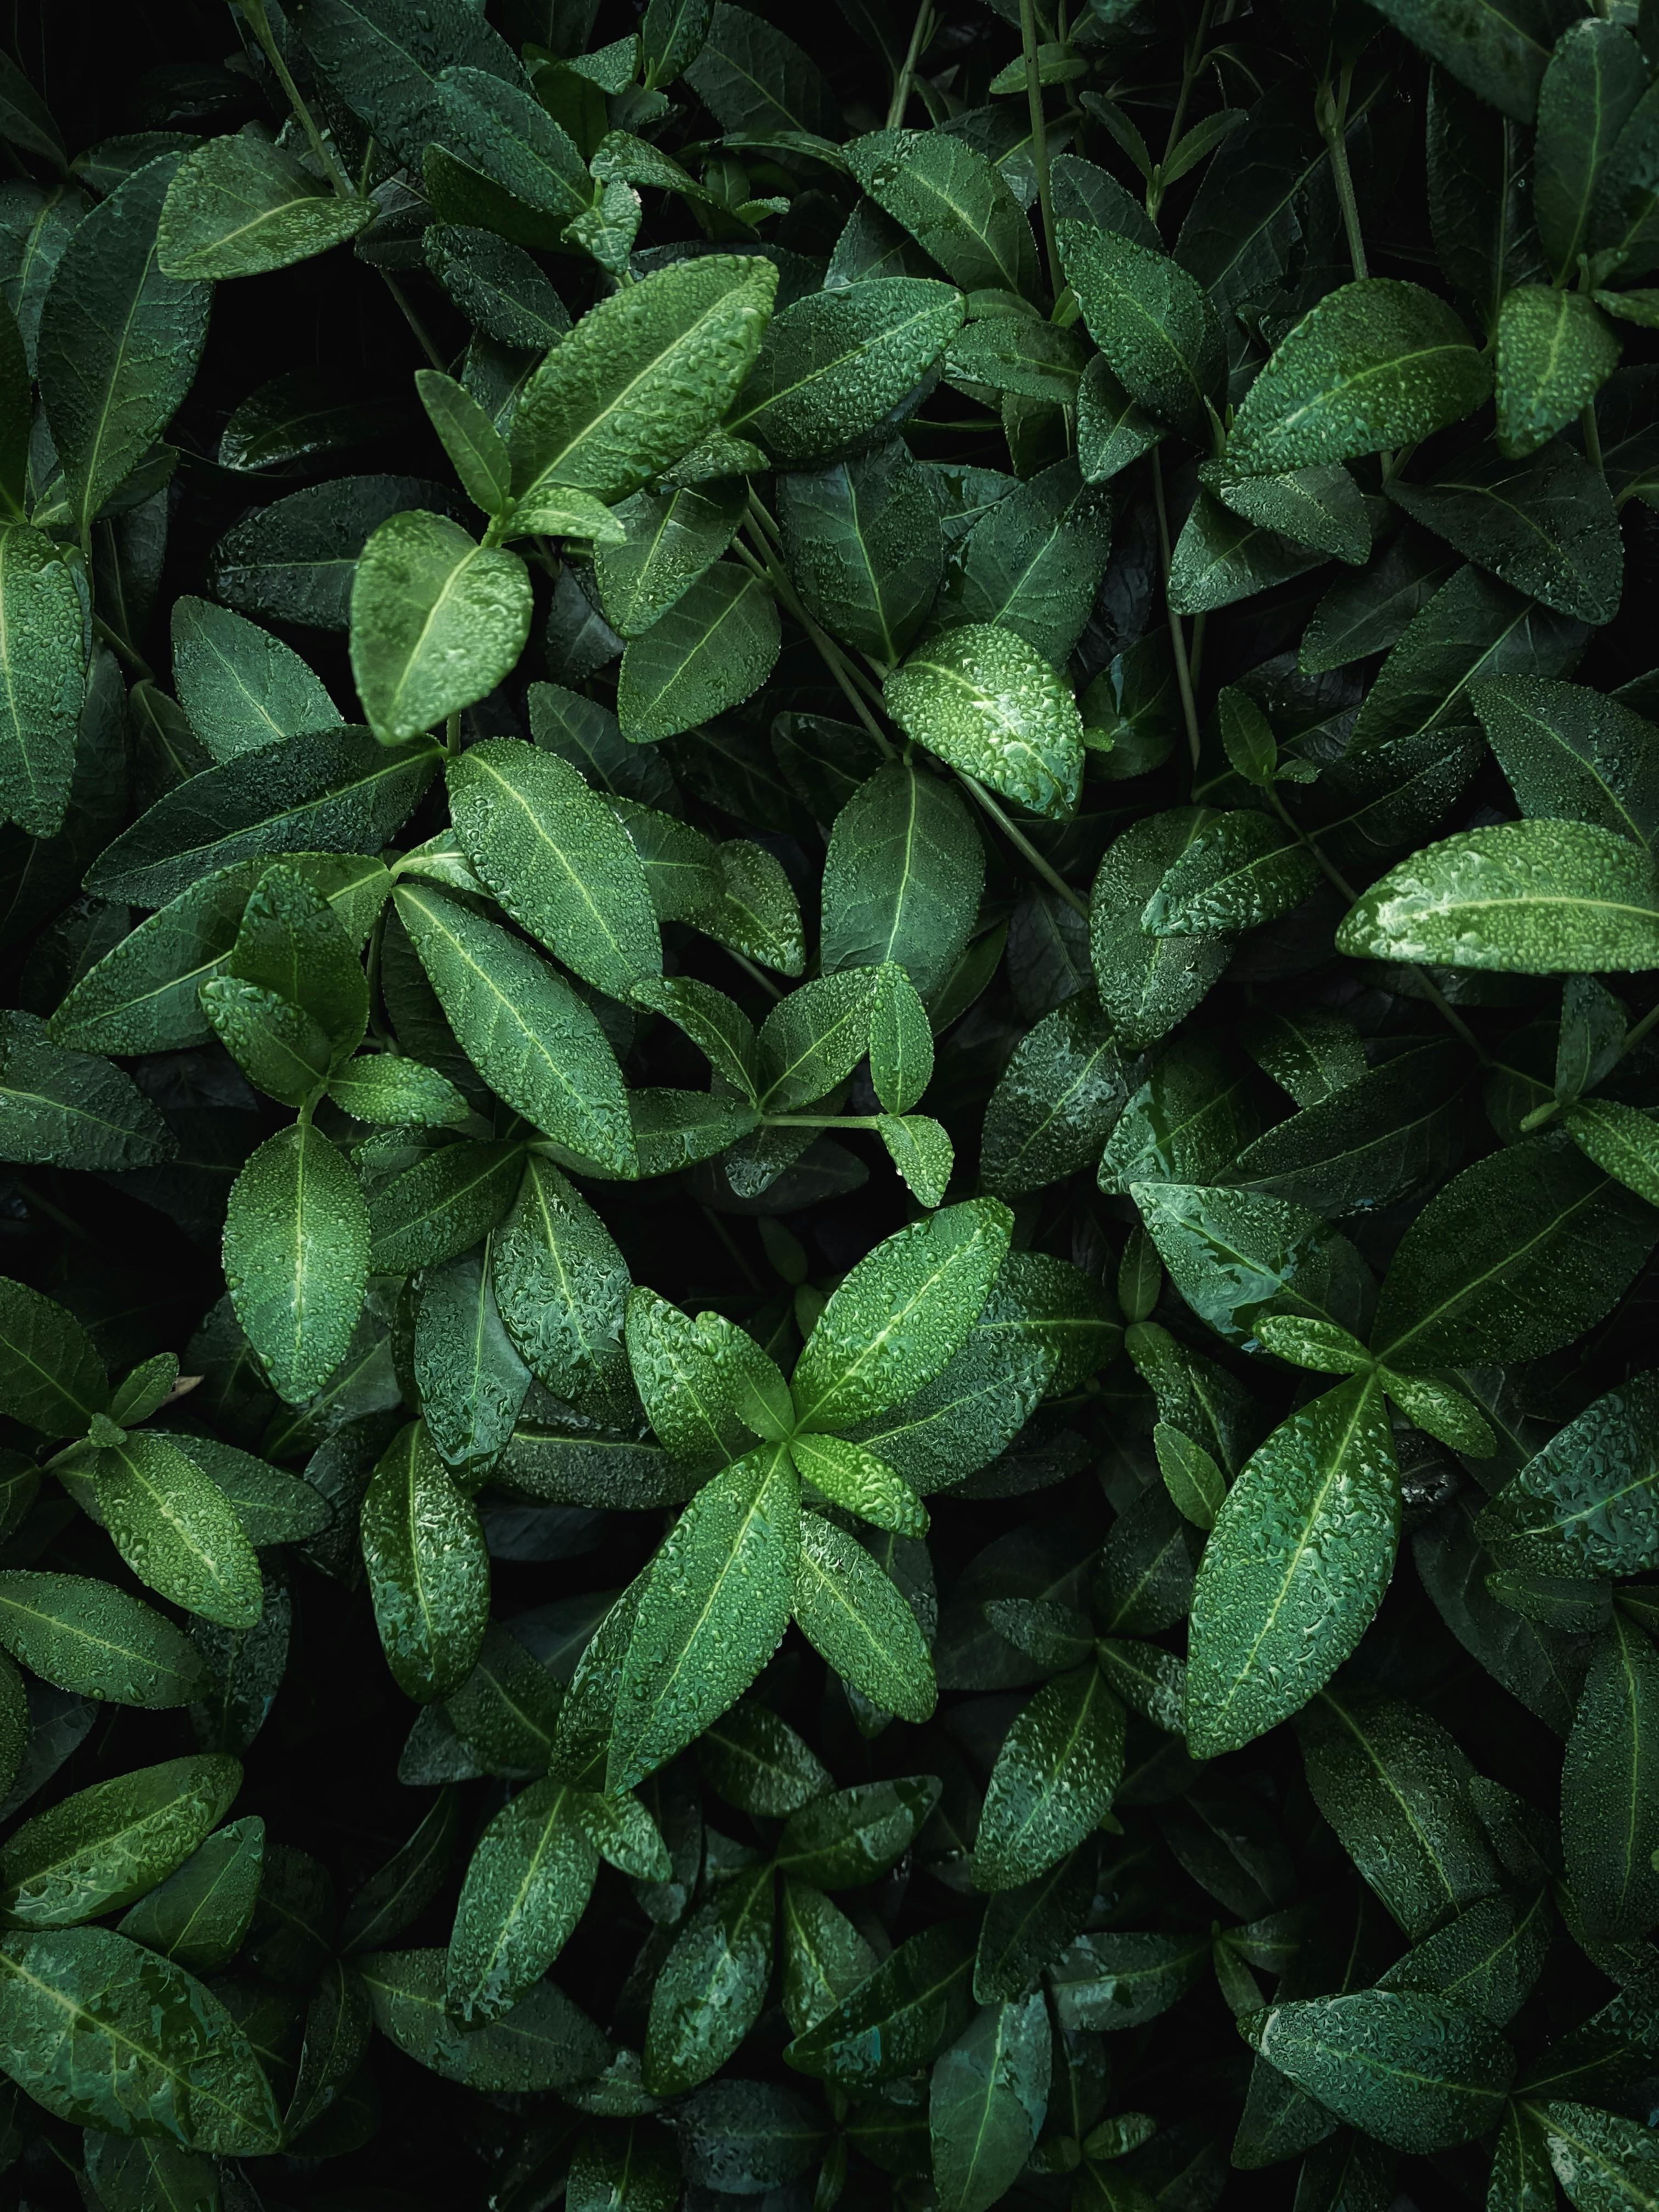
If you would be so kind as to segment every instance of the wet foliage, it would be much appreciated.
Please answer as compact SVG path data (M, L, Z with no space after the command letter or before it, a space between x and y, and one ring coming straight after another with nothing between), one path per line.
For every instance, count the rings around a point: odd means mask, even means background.
M830 14L716 0L195 0L162 11L18 10L0 74L0 2185L10 2203L100 2212L1201 2212L1659 2208L1659 1378L1651 1355L1659 1222L1659 15L1646 1L844 0Z

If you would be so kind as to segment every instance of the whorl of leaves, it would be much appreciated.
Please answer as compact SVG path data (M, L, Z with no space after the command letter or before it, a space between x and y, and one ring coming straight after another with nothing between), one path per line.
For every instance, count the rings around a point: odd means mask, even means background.
M1192 2212L1659 2208L1659 9L1607 0L840 0L839 12L713 0L186 0L172 8L15 9L0 75L0 2158L8 2203L103 2212L578 2211Z

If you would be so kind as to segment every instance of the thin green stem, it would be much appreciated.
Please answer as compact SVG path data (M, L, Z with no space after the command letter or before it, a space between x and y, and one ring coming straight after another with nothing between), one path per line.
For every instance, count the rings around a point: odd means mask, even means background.
M763 1117L763 1126L769 1127L805 1127L875 1130L879 1127L882 1116L848 1116L800 1115L767 1115Z
M722 946L728 957L753 982L775 1000L783 997L782 989L773 979L740 951L728 945Z
M1620 1049L1620 1058L1626 1056L1659 1024L1659 1005L1658 1003L1628 1031Z
M401 1054L401 1048L384 1020L380 1001L380 976L384 934L389 906L384 903L378 912L371 931L367 956L367 978L368 998L368 1024L372 1035L385 1051L394 1056Z
M1160 455L1155 447L1151 457L1160 547L1165 610L1192 765L1196 772L1200 752L1200 733L1186 638L1182 622L1170 601L1169 586L1172 562L1171 549Z
M1183 48L1182 78L1163 157L1166 163L1179 142L1190 96L1202 64L1204 46L1208 34L1212 0L1203 0L1193 36Z
M1362 280L1369 275L1357 200L1346 148L1346 118L1352 82L1352 64L1341 69L1337 93L1333 94L1328 84L1322 86L1317 102L1322 132L1326 141L1355 278Z
M738 1267L752 1290L758 1293L762 1292L764 1286L739 1247L726 1224L714 1210L705 1205L700 1207L707 1220Z
M1581 424L1587 456L1605 479L1606 471L1595 404L1592 400L1586 403L1581 412Z
M958 781L1019 854L1034 872L1082 918L1088 919L1089 906L1024 834L995 799L975 777L960 769L955 770Z
M1020 0L1020 20L1029 111L1042 228L1052 291L1057 301L1065 287L1065 279L1059 252L1053 208L1050 169L1036 33L1035 0Z
M339 198L353 198L351 187L338 166L290 73L270 31L264 0L239 0L239 3L304 131L313 153Z
M886 118L886 128L902 127L920 62L932 35L933 23L932 0L920 0L907 52L895 84Z
M461 714L457 710L446 718L445 744L447 752L452 756L459 755L461 749Z
M26 1206L55 1223L58 1227L78 1240L95 1247L99 1241L91 1232L53 1201L46 1197L33 1183L22 1177L13 1177L14 1187L24 1200Z
M1351 906L1358 902L1359 894L1325 854L1315 837L1294 820L1274 789L1265 794L1282 823L1304 846L1322 873ZM1480 1040L1422 966L1407 963L1417 980L1423 994L1436 1008L1483 1066L1492 1066L1491 1056Z
M144 658L115 629L100 616L94 611L90 617L94 634L109 647L140 680L153 680L153 672Z
M382 269L380 272L387 287L424 353L430 367L447 374L445 361L436 348L398 279L389 270Z
M858 672L806 611L781 562L769 543L760 519L763 513L754 501L746 524L755 550L738 541L734 549L753 573L767 583L804 630L860 720L887 759L893 757L893 748L857 685Z

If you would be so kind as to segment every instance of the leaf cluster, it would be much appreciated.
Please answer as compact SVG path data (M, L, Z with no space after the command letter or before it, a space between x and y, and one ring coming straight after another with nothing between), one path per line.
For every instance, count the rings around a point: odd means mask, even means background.
M206 0L114 32L89 76L46 18L0 79L0 2163L21 2203L107 2212L307 2212L392 2203L580 2212L989 2212L1659 2208L1659 671L1647 605L1659 567L1659 12L1641 0L844 0L829 19L717 0Z

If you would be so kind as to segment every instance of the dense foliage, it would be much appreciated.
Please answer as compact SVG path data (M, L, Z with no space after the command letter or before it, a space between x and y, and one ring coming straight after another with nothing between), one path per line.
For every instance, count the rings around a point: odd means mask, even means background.
M719 0L206 0L152 12L47 9L0 66L0 931L12 955L0 1069L0 2144L19 2203L125 2212L394 2208L1182 2211L1659 2206L1659 1373L1650 1370L1659 1207L1659 9L1640 0L924 0L754 11Z

